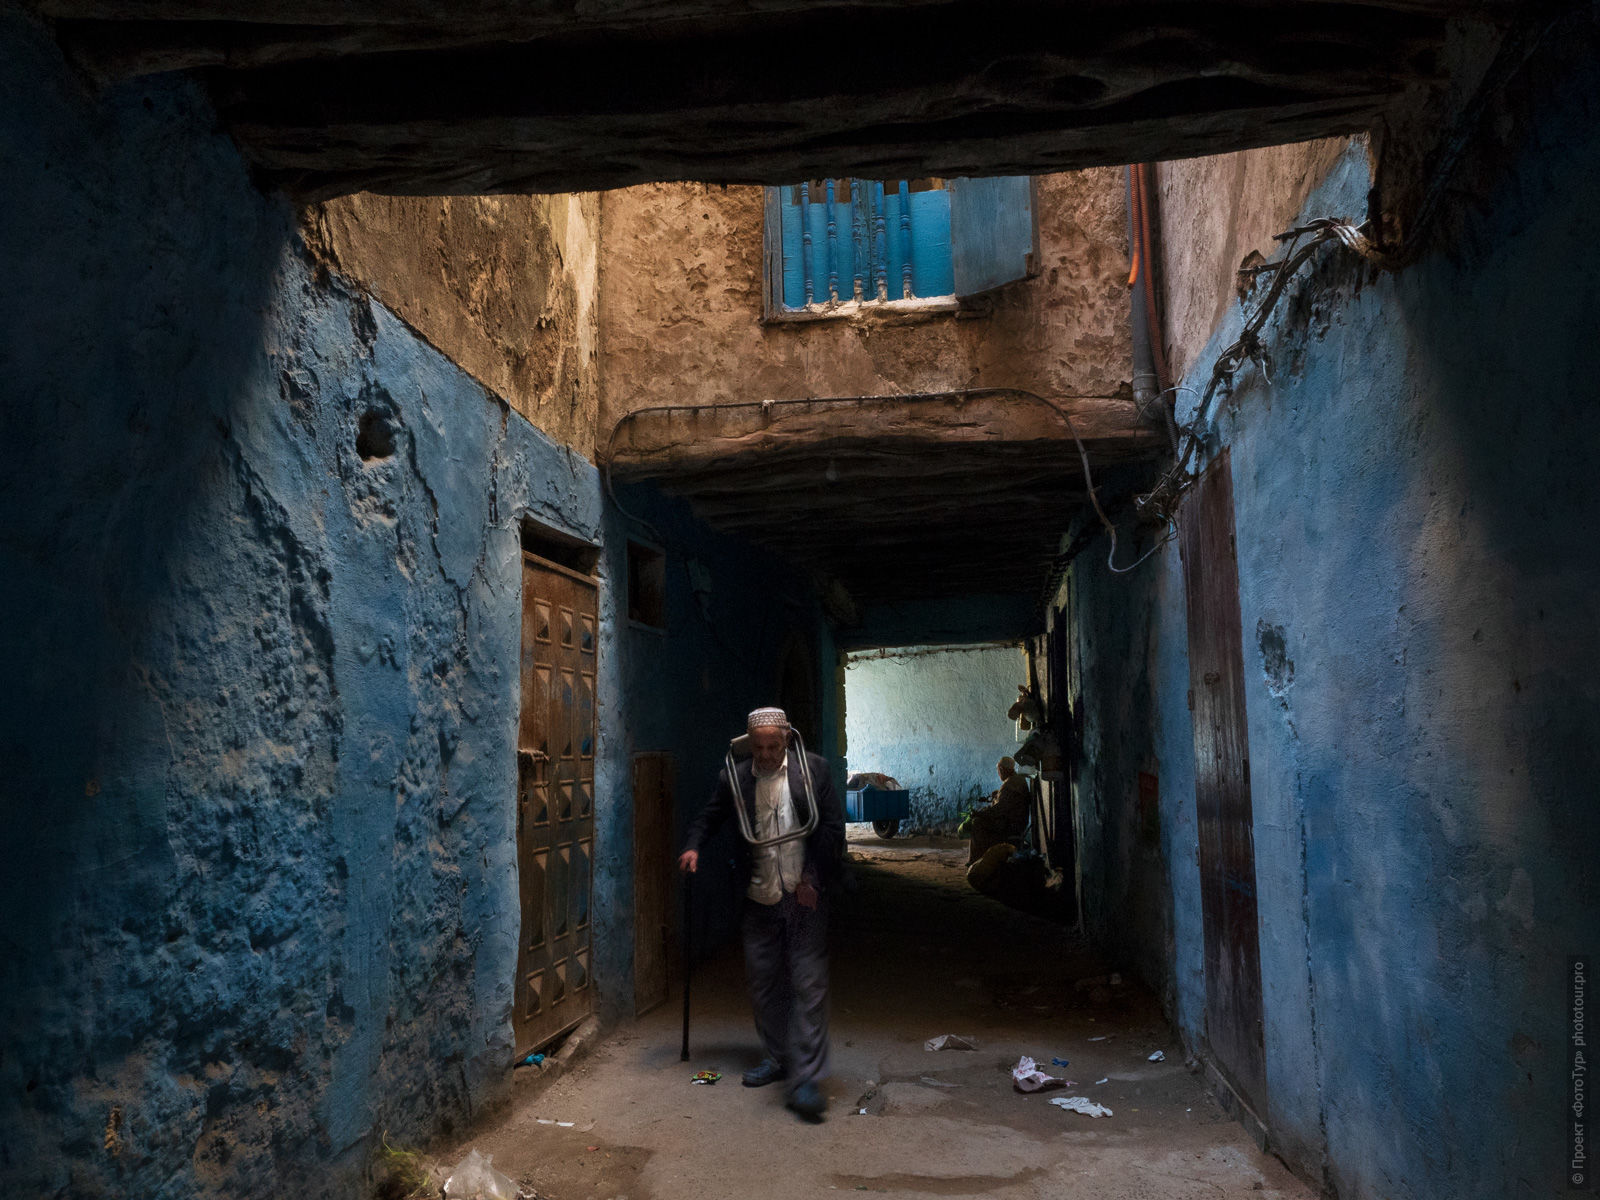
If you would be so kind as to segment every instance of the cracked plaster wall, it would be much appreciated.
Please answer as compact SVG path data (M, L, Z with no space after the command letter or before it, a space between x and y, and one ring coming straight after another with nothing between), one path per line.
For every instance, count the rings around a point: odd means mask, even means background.
M599 398L598 339L598 252L600 200L598 193L451 197L384 196L361 193L306 207L300 214L301 229L314 255L330 269L357 282L425 338L552 439L591 457Z
M503 1088L518 921L513 816L520 610L519 523L525 514L586 540L601 533L601 490L595 469L532 428L384 309L317 271L284 204L258 193L197 88L166 79L86 97L42 33L7 14L0 39L0 156L7 164L0 248L9 275L0 330L0 497L0 627L12 675L5 693L4 967L0 967L0 1185L15 1196L354 1196L380 1132L411 1142L464 1123ZM618 789L604 772L598 786L602 853L616 854ZM630 987L615 939L597 947L597 976ZM596 891L597 922L609 922L616 889L602 872Z
M1041 177L1039 187L1041 275L992 292L992 311L975 314L898 315L879 311L846 320L764 323L763 188L693 184L652 184L604 193L600 272L601 342L606 363L599 439L628 411L659 404L706 404L788 397L868 395L1012 385L1050 394L1111 394L1127 377L1130 354L1126 316L1126 210L1120 169L1101 168Z
M1592 34L1557 41L1501 97L1456 189L1446 242L1399 276L1379 276L1334 251L1305 273L1263 335L1274 362L1272 382L1248 367L1215 435L1232 450L1268 1076L1264 1112L1276 1150L1346 1199L1563 1195L1564 977L1567 955L1589 953L1597 912L1595 779L1600 645L1593 616L1600 575L1592 534L1600 516L1593 480L1593 314L1600 305L1588 232L1598 216L1591 181L1600 165ZM1187 1039L1203 1038L1205 993L1184 592L1175 546L1129 576L1111 577L1092 547L1071 570L1086 702L1086 774L1078 798L1085 895L1110 898L1085 914L1092 930L1155 978ZM1233 243L1227 270L1284 214L1360 216L1371 180L1365 144L1352 141L1331 163L1283 191L1243 199L1272 213ZM1205 160L1162 167L1169 215L1203 205L1229 161ZM1137 846L1133 823L1138 770L1160 771L1160 860ZM1204 351L1180 354L1194 388L1241 325L1236 303L1225 307ZM1213 249L1168 245L1169 289L1220 287L1215 270L1184 279ZM1119 913L1116 897L1160 891L1166 915L1146 905ZM1325 145L1301 153L1326 164Z

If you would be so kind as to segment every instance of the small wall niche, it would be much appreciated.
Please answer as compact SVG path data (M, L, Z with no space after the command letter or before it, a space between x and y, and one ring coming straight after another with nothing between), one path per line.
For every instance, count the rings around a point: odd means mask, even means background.
M628 617L630 622L655 629L665 629L666 557L662 549L645 543L629 540L627 547L627 583Z
M524 551L552 563L586 575L593 575L598 565L600 549L573 536L540 524L525 517L520 528L521 547Z
M356 448L359 457L365 462L381 461L394 456L396 446L395 420L392 415L376 409L369 409L360 416L357 429Z

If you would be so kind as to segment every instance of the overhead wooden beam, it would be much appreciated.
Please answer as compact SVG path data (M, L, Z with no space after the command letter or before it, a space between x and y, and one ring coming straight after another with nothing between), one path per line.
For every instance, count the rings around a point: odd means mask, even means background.
M223 118L263 175L305 199L359 190L422 194L587 190L672 178L777 183L820 173L870 173L875 177L1039 172L1241 149L1363 129L1409 88L1434 81L1448 17L1504 14L1503 6L1370 0L1079 0L1068 9L1039 0L835 4L774 0L755 9L743 0L616 0L591 6L487 0L431 8L417 0L238 4L214 0L35 0L79 62L104 79L187 67L203 69Z
M748 494L718 493L708 497L693 493L686 494L702 517L715 523L730 522L735 526L757 520L762 512L779 521L794 516L816 519L871 520L884 513L907 512L954 507L950 494L937 494L937 482L927 488L899 488L842 482L836 485L767 493L760 500ZM1080 478L1068 478L1046 482L1013 481L984 483L969 476L953 476L947 481L963 488L962 507L965 511L985 506L998 508L1013 502L1033 507L1071 505L1087 497Z
M106 79L204 67L259 67L371 54L392 54L532 41L587 30L623 31L680 22L723 23L750 15L745 0L653 0L580 6L553 2L518 3L513 0L478 0L443 7L418 0L390 3L379 0L260 0L247 6L230 0L36 0L31 7L64 28L85 61ZM773 16L802 11L839 22L843 9L879 8L901 14L901 21L920 21L925 9L943 0L763 0L761 12ZM1442 19L1462 13L1461 0L1376 0L1368 5ZM1234 11L1290 8L1296 0L1259 0L1254 4L1232 3ZM1476 10L1487 15L1510 12L1517 0L1480 0ZM1091 19L1097 5L1079 0L1071 16Z
M973 556L980 558L999 548L1021 552L1030 548L1054 548L1060 536L1047 530L993 528L989 529L884 527L865 531L849 538L826 534L811 536L794 533L770 536L764 539L767 544L795 553L812 551L823 553L843 571L849 564L879 556L893 549L902 549L919 557L936 558Z
M685 411L643 411L618 425L604 449L612 470L621 478L664 478L762 459L769 470L780 453L802 456L849 453L864 458L891 450L902 456L929 456L970 446L1007 446L1022 453L1057 454L1063 445L1073 449L1073 433L1087 445L1145 449L1161 445L1161 434L1139 418L1132 399L1088 398L1045 399L1022 392L990 391L983 394L843 401L815 401L713 406Z
M1082 469L1073 444L1055 442L973 448L920 444L914 448L888 447L861 452L829 445L812 448L804 453L773 452L685 470L635 468L613 472L619 483L651 479L677 494L705 497L738 497L828 485L830 466L837 486L870 479L890 488L898 484L936 486L1006 472L1023 482L1039 483L1064 476L1075 479ZM1159 438L1126 447L1097 447L1089 453L1094 466L1148 459L1161 448Z
M1042 499L1008 494L963 502L961 498L922 499L865 506L816 509L793 503L780 509L753 507L742 512L707 512L696 505L696 514L727 533L757 533L776 537L791 530L818 536L850 536L855 533L867 534L879 528L904 528L908 523L929 520L961 520L976 528L1005 520L1067 520L1086 502L1082 492L1073 495Z

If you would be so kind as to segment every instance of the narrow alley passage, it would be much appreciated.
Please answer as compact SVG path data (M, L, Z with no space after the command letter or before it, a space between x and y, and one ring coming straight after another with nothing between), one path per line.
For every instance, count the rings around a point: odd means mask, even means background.
M0 1200L509 1200L432 1171L480 1149L543 1200L776 1200L857 1192L914 1196L1564 1200L1593 1188L1591 980L1600 921L1600 499L1594 353L1600 265L1600 3L1555 0L659 0L529 4L492 0L0 0L0 658L10 666L0 727ZM797 1121L780 1087L741 1087L758 1054L736 916L753 891L756 978L788 937L802 1053L778 1052L776 987L761 1012L799 1112L815 1115L818 1014L832 1013L826 1121ZM1024 1055L1075 1082L1062 1093L1019 1094L1011 1072ZM682 941L694 946L692 1061L679 1060ZM832 912L832 986L822 995L813 890ZM832 878L843 820L858 821L849 888ZM758 741L791 771L734 763Z
M937 837L881 842L870 836L852 843L853 890L835 908L833 924L833 1070L826 1123L803 1125L783 1108L781 1089L745 1090L737 1075L757 1058L736 946L699 965L694 978L691 1062L679 1062L679 998L608 1037L552 1083L526 1078L507 1118L444 1154L452 1162L473 1146L542 1200L717 1200L780 1194L796 1198L860 1191L908 1197L984 1196L1073 1198L1197 1197L1308 1198L1313 1195L1276 1160L1259 1152L1189 1071L1153 996L1115 974L1066 928L1011 910L972 890L964 881L965 844ZM1076 1085L1030 1096L1014 1091L1010 1071L1024 1053ZM1113 1112L1096 1119L1050 1105L1051 1096L1089 1096ZM923 1043L942 1032L971 1036L977 1050L928 1052ZM715 1087L694 1086L690 1076L704 1069L723 1073Z

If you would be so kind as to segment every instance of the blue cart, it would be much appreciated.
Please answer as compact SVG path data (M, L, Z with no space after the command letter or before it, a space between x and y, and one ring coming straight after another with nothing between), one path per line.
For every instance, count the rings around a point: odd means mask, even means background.
M871 822L875 833L882 838L891 838L898 833L901 822L910 818L909 790L900 788L882 786L865 775L853 775L847 782L845 797L845 811L847 822ZM883 781L892 785L895 781L879 776Z

